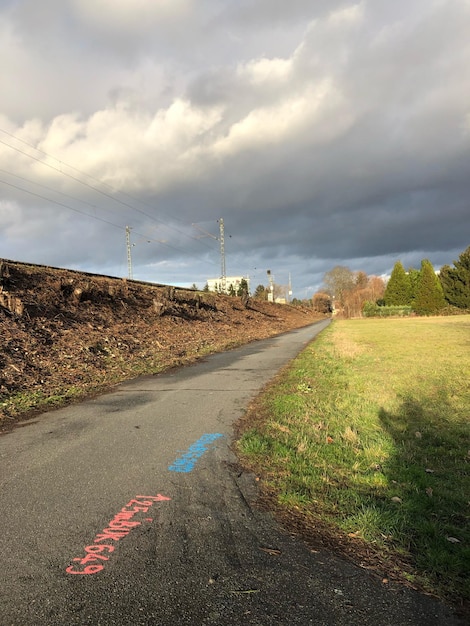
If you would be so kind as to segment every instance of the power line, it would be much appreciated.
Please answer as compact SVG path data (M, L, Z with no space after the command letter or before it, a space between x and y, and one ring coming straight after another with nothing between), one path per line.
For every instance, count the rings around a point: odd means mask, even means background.
M102 222L119 229L125 232L126 227L114 223L110 221L85 212L66 204L34 192L0 179L0 183L4 184L8 186L57 205L96 220ZM157 243L174 250L180 253L184 251L162 240L147 237L147 235L137 232L136 233L137 235L147 239L149 243ZM213 262L198 256L196 257L206 263L215 264Z
M164 227L174 231L194 241L198 241L198 239L189 235L183 231L167 225L161 220L132 205L117 198L94 186L87 183L55 166L24 151L0 139L0 143L36 161L41 164L54 170L89 188L122 205L141 214L158 223L162 223ZM93 180L103 186L108 188L115 194L116 190L110 185L73 166L70 165L48 153L19 138L5 130L0 128L0 131L45 156L53 159L61 165L64 165L74 171ZM132 196L124 192L119 191L120 194L151 208L151 206Z
M57 167L23 151L1 140L0 143L38 162L43 165L60 173L85 186L126 207L136 211L158 222L158 220L133 206L91 185L68 173L64 172Z
M75 196L57 190L51 187L42 184L35 181L13 173L3 169L0 169L0 173L1 172L30 184L35 185L38 187L45 189L54 193L87 205L94 209L103 210L110 210L105 208L101 208L96 205Z
M104 182L58 159L52 155L19 138L0 127L0 131L43 156L52 159L58 163L59 168L43 159L10 144L0 139L1 144L59 173L119 204L142 215L166 228L192 240L198 241L197 237L192 237L182 230L169 226L165 222L121 199L116 196L116 189ZM120 230L126 230L126 236L129 237L128 228L78 209L67 204L8 182L4 180L0 180L3 184L19 190L46 201L109 225ZM92 207L95 210L101 210L96 205L71 195L4 170L0 170L8 175L51 192ZM76 172L81 176L89 178L103 187L110 189L113 195L65 171L64 166ZM141 234L135 233L147 239L149 243L157 243L181 253L186 252L161 239L157 240ZM145 205L150 206L124 192L118 191L119 194ZM203 263L215 264L211 260L197 256ZM212 250L209 246L203 244L207 249ZM129 240L127 244L129 249Z
M63 203L41 195L13 184L0 179L0 183L2 183L8 186L24 192L52 203L63 207L86 216L97 220L124 231L124 227L99 217L84 212L80 210Z

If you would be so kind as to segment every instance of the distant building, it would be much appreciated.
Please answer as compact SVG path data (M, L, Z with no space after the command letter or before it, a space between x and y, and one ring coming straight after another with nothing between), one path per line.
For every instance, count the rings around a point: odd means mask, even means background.
M210 291L229 294L232 286L236 294L239 290L242 279L247 282L248 288L248 292L250 292L250 282L249 278L242 276L227 276L225 280L226 286L224 291L222 285L222 278L208 279L207 284Z

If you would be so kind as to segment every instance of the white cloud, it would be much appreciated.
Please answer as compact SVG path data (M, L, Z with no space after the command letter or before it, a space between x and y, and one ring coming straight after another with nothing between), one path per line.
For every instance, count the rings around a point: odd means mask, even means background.
M300 94L294 97L285 99L278 103L251 111L246 117L232 125L226 136L216 141L213 147L214 151L219 154L227 154L247 150L268 148L274 144L282 144L286 142L296 141L300 143L319 144L329 140L343 132L350 122L347 110L340 111L342 102L341 96L329 81L326 80L315 88L310 87ZM330 117L332 110L336 113L334 121Z
M72 4L78 17L85 21L90 26L97 26L101 29L113 31L118 33L123 31L127 34L132 30L144 32L156 26L161 26L161 22L170 22L176 20L187 19L194 5L194 0L72 0Z
M21 140L0 133L0 139L18 150L0 144L0 168L69 193L78 203L94 194L58 171L70 165L146 202L149 215L161 217L162 208L173 218L189 223L225 216L241 259L256 252L260 263L276 254L299 264L317 254L323 267L327 260L371 259L371 272L383 273L396 252L435 251L456 250L464 237L461 224L468 213L470 140L470 85L465 79L470 62L470 2L462 0L378 0L346 1L272 0L224 2L217 0L127 0L18 0L0 8L0 54L8 60L1 77L0 127ZM4 203L0 226L15 224L15 233L44 233L39 219L51 224L51 214L68 215L71 223L78 224L83 217L3 185ZM97 215L119 215L118 225L130 222L146 229L151 221L129 207L116 207L110 198L94 197ZM77 242L67 230L67 245L37 243L38 254L56 254L55 264L79 258L86 241ZM104 241L100 259L114 256L116 241L103 226L89 218L89 231ZM145 261L159 263L178 257L178 250L162 253ZM47 168L21 152L46 160L57 169ZM85 253L92 263L99 253L90 246ZM57 158L46 157L27 143ZM16 240L14 250L23 251Z
M335 10L328 16L327 21L328 23L337 27L350 26L363 21L365 16L365 6L366 0L365 0L351 6L341 7Z
M291 59L274 58L274 59L263 58L250 61L242 65L237 68L237 74L242 78L247 79L251 84L264 86L267 83L284 83L289 78L292 71L293 63Z
M194 177L199 167L191 156L191 150L204 141L204 137L220 120L220 110L202 110L191 106L189 102L177 99L166 109L160 109L153 115L147 112L130 108L122 103L113 108L98 111L87 119L82 119L76 114L68 114L56 117L36 144L39 151L55 157L52 161L55 169L47 170L35 160L31 167L36 176L52 179L61 184L60 162L70 165L120 189L136 190L144 188L155 191L163 189L179 180L186 181Z

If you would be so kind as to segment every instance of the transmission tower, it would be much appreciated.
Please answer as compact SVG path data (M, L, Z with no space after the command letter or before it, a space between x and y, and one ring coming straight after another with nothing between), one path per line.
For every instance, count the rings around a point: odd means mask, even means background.
M128 273L128 277L131 281L133 277L132 265L131 248L130 236L131 228L132 227L126 226L126 227L126 245L127 251Z
M223 218L218 219L219 225L219 237L218 237L204 230L193 222L192 226L200 231L206 236L219 241L220 246L221 268L221 284L222 290L225 294L226 288L226 273L225 250L225 241L224 222Z
M220 217L219 223L220 233L219 237L220 245L221 267L221 275L222 289L225 294L226 290L226 274L225 251L225 241L224 224L224 220Z

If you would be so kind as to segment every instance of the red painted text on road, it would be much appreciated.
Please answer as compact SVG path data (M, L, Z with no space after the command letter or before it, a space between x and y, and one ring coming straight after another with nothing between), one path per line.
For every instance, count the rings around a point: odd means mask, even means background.
M155 496L143 496L139 495L130 501L119 511L102 531L96 535L91 545L85 546L85 556L79 557L73 559L74 564L66 568L67 574L84 575L88 575L95 574L103 570L106 562L109 560L109 555L114 552L115 547L114 543L127 536L131 530L141 525L143 522L133 518L140 513L146 513L155 502L169 501L171 498L158 494ZM143 521L153 521L150 517Z

